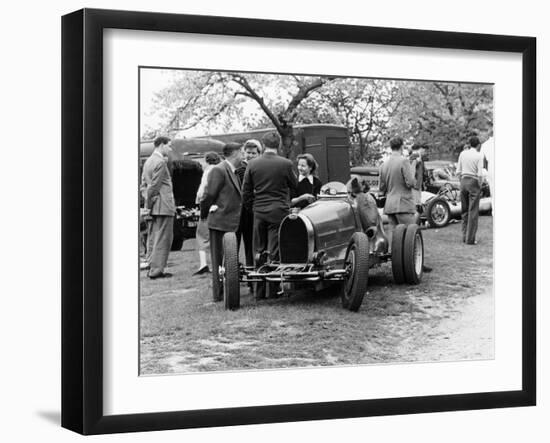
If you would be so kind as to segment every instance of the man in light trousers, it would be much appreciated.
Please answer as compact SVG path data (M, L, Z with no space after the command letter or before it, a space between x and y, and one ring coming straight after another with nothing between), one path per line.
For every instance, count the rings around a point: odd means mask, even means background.
M152 279L168 277L172 275L164 272L173 239L173 223L175 212L175 204L171 178L167 164L167 156L171 150L171 140L166 137L157 137L154 142L155 150L145 163L143 167L141 187L145 202L145 208L150 219L149 224L148 253L147 253L149 269L148 276Z

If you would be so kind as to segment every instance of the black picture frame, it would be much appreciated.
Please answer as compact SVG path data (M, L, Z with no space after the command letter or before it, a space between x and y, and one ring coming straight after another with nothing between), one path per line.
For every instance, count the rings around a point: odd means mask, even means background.
M62 426L83 434L95 434L343 418L536 405L536 38L524 37L400 29L189 15L84 9L62 17ZM103 30L107 28L309 40L418 47L510 52L522 54L522 148L523 172L522 241L522 389L515 391L467 393L463 394L263 406L106 416L103 411L103 345L102 340L103 314L103 226L102 191L103 137Z

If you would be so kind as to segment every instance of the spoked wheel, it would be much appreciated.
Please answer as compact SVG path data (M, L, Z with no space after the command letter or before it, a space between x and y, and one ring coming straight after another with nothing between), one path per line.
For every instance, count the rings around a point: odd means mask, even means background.
M344 267L348 272L342 289L341 296L343 307L352 311L357 311L361 305L367 289L368 281L369 257L369 242L367 236L361 232L357 232L353 234L346 252L345 262Z
M451 217L451 213L449 205L445 199L440 197L436 197L429 202L426 209L426 217L428 222L431 227L440 228L446 226L449 222Z
M403 247L405 235L406 228L407 226L403 224L398 224L395 228L392 234L392 245L391 249L392 255L392 272L395 284L401 284L405 282L405 278L403 262Z
M240 288L239 273L238 252L236 235L232 232L224 233L223 242L223 267L224 269L222 278L223 284L225 309L235 310L240 307Z
M408 225L405 233L403 247L403 259L405 282L409 284L419 284L421 280L423 272L424 254L423 238L420 230L417 225Z

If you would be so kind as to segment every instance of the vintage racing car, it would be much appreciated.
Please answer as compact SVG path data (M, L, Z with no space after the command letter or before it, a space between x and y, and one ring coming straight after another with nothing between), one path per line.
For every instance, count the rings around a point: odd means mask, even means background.
M454 163L447 161L425 161L426 172L424 187L427 191L422 191L421 198L422 211L419 215L418 220L419 225L427 222L430 227L440 228L446 226L452 219L461 218L460 182L455 175ZM387 223L386 216L382 214L385 198L379 192L379 168L370 166L359 166L351 168L351 176L359 179L361 183L367 184L370 188L369 192L376 198L384 223ZM492 200L488 184L485 181L481 188L480 213L489 215L492 211Z
M341 297L343 307L356 312L360 307L367 289L369 269L391 260L394 282L399 283L418 284L422 278L424 254L424 244L420 228L416 225L398 225L394 231L391 250L380 219L378 225L369 228L363 233L356 206L347 194L345 184L333 182L324 185L318 200L300 211L286 216L280 224L279 235L280 262L273 262L265 259L267 254L260 254L254 266L247 267L239 263L236 233L225 233L223 240L224 259L219 271L224 289L225 309L238 309L240 305L240 282L257 282L276 283L286 286L302 287L306 284L318 290L335 285Z
M427 222L430 227L441 228L447 225L450 221L461 217L461 204L460 191L449 182L441 187L436 194L424 191L422 193L422 205L423 211L421 215L421 220ZM484 194L482 189L482 197L480 198L479 211L482 214L492 214L492 198L488 195Z

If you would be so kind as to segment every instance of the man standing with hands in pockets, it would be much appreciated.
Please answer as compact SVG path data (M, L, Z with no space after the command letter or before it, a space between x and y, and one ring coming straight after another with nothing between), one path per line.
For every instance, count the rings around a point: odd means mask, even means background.
M478 224L479 208L479 204L481 193L481 187L483 180L483 170L484 156L480 151L481 145L478 137L474 136L469 139L470 148L462 151L458 160L457 175L460 180L461 208L462 226L462 241L469 245L477 245L476 236Z

